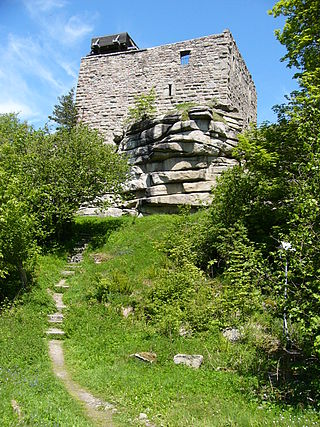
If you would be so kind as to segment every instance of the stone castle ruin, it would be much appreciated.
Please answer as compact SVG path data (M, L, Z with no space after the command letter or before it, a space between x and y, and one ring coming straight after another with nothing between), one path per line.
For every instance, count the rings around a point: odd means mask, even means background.
M235 164L230 152L237 142L237 134L256 120L256 93L253 81L230 32L226 29L223 33L147 49L139 49L130 36L126 33L92 39L90 56L82 57L77 88L76 103L81 120L102 133L107 143L117 143L119 152L128 153L131 169L131 179L126 189L132 192L132 201L128 204L143 213L176 211L178 205L188 204L194 207L210 202L210 190L221 171ZM126 127L129 108L134 106L136 96L147 93L153 89L156 95L155 106L158 114L155 118Z

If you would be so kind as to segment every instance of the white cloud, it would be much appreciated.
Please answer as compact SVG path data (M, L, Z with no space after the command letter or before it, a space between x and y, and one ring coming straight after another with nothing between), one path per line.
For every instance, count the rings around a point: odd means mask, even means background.
M29 38L22 38L9 33L7 45L0 46L0 62L2 66L0 69L0 112L18 112L23 119L40 124L46 121L48 113L43 107L47 108L48 99L52 99L52 104L57 96L66 92L70 85L64 83L63 79L64 71L57 71L58 67L42 46L40 42Z
M77 67L76 67L72 64L68 62L65 62L65 61L58 58L56 58L57 62L64 71L71 77L75 80L76 80L78 76L77 71Z
M9 40L8 51L10 59L10 63L15 65L15 67L22 69L24 73L27 72L45 81L58 90L63 90L64 85L55 78L52 71L49 67L49 65L45 65L46 59L42 54L43 52L41 45L36 41L26 38L20 38L9 33Z
M68 46L76 43L94 29L92 23L96 18L96 16L89 16L85 13L81 15L77 14L69 16L68 17L66 8L67 2L63 0L24 0L24 4L30 16L33 20L41 29L43 39L59 42L62 46Z
M49 106L54 104L58 96L66 93L70 88L76 84L78 69L78 58L73 56L71 47L76 45L93 30L93 23L98 15L92 15L73 13L71 8L65 7L72 2L65 0L22 0L33 26L32 35L24 37L9 32L6 43L0 44L0 113L9 112L19 112L22 118L39 124L44 123L49 112Z
M14 100L9 100L5 102L0 102L0 114L9 113L17 113L21 114L24 118L31 118L37 116L37 113L32 111L30 107L26 104L20 103Z
M37 14L39 11L44 12L50 12L55 9L62 8L67 4L67 2L63 0L24 0L24 4L30 14Z
M66 36L64 40L68 43L72 43L82 38L88 34L93 31L93 26L83 20L80 16L74 15L68 21L64 27L65 36Z

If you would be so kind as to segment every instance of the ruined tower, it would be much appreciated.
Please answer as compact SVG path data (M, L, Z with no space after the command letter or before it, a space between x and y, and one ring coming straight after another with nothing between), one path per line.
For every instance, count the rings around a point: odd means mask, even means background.
M230 32L226 29L223 33L146 49L139 49L130 36L125 33L91 39L91 53L81 60L76 99L80 119L103 134L107 142L119 144L119 151L128 153L132 167L132 179L128 187L134 194L134 203L143 211L173 211L177 205L186 203L196 206L209 200L211 187L222 170L235 164L230 152L237 142L237 133L256 120L256 90L251 76ZM146 123L141 127L129 129L124 136L123 131L129 108L134 106L135 96L151 91L155 90L157 115L153 121ZM193 106L186 117L178 114L178 107L185 104Z
M171 110L178 104L188 102L200 104L220 103L238 111L245 123L256 120L256 92L252 78L230 32L226 30L221 34L208 36L176 43L145 49L139 49L127 33L92 39L92 47L91 54L81 59L76 101L81 120L102 132L108 140L112 140L114 131L122 129L129 107L134 105L134 96L148 92L154 87L157 96L156 105L159 114L163 114Z

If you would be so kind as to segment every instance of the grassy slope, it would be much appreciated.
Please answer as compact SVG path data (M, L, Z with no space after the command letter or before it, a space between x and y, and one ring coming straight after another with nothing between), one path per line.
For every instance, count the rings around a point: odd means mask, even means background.
M259 426L267 425L298 426L320 425L316 414L287 408L283 410L260 402L255 392L258 380L254 376L221 369L250 364L257 355L243 344L233 345L225 341L219 332L198 334L190 338L161 336L134 316L122 318L120 308L138 299L152 284L157 282L160 267L166 265L165 257L155 249L153 242L161 240L173 217L154 216L135 220L125 218L122 229L118 229L123 220L80 220L75 230L78 233L84 230L94 237L84 261L74 277L68 279L72 287L65 293L65 301L69 306L64 327L67 334L65 342L66 362L75 379L82 385L106 400L115 403L118 409L115 421L119 426L138 425L139 412L145 412L157 426ZM15 399L21 408L24 418L22 425L39 426L90 426L79 405L70 398L51 372L44 333L47 326L46 315L54 309L46 290L59 280L59 272L65 267L66 256L53 256L42 257L38 284L17 308L6 312L0 316L0 414L1 426L14 426L18 424L18 419L11 406L11 400ZM172 359L175 354L181 352L203 354L205 362L199 370L174 365ZM125 292L112 292L103 303L98 303L94 297L97 291L97 274L110 279ZM145 364L129 356L138 351L152 351L157 353L158 361L152 365ZM100 264L95 264L90 252L105 254L105 261Z
M104 246L93 251L106 254L104 263L95 264L89 252L86 256L81 269L70 281L72 286L65 296L69 307L65 328L68 338L66 342L66 357L69 367L77 381L116 405L119 410L116 420L122 426L139 424L138 417L140 412L144 412L156 425L173 426L255 426L272 425L293 426L318 425L316 415L306 412L296 412L289 408L282 410L260 402L256 395L257 379L253 376L220 370L232 365L251 363L256 354L241 344L232 345L224 340L220 334L199 334L191 338L159 336L152 328L133 316L123 319L120 308L129 304L134 294L135 299L157 280L159 268L165 264L165 258L155 249L154 241L159 241L172 221L172 217L154 216L135 220L128 219L122 229L114 232ZM112 292L103 303L97 303L93 296L96 286L97 273L114 281L127 292L121 293ZM172 359L176 353L204 354L205 364L198 370L174 365ZM148 365L129 356L139 351L151 351L157 353L158 359L154 365Z
M54 312L54 305L45 288L58 281L60 271L65 264L65 260L52 256L42 258L41 269L39 273L39 283L30 294L24 296L21 302L14 308L3 312L0 318L0 425L4 427L21 425L36 426L92 426L91 422L84 417L82 409L79 404L73 401L60 383L53 375L47 349L47 339L44 334L47 327L47 314ZM13 411L11 404L12 399L16 401L20 408L23 418L19 424L18 414Z

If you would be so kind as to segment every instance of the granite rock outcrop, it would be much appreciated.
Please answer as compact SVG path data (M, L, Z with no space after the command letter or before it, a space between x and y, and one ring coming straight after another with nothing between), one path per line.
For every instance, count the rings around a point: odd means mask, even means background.
M193 210L203 205L211 204L211 190L221 172L237 163L232 156L232 150L237 143L237 135L243 128L242 116L226 107L214 108L204 105L190 108L182 112L176 111L129 126L124 134L115 136L115 141L118 146L118 152L127 155L131 168L131 176L126 185L126 192L130 195L126 207L135 209L139 213L145 214L158 213L172 213L177 212L179 205L190 205Z

